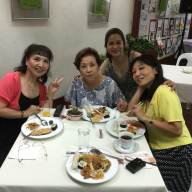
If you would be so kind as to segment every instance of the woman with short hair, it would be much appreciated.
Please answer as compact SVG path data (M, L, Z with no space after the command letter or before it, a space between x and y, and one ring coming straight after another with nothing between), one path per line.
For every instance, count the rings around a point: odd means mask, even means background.
M97 105L106 106L112 108L113 108L117 105L118 101L120 98L125 99L125 98L121 91L115 82L110 77L104 76L99 74L100 64L101 66L101 61L98 53L95 49L88 47L89 48L85 48L78 52L75 59L74 64L81 74L81 77L76 80L70 87L65 95L65 101L77 107L82 108L85 104L89 103L93 105Z

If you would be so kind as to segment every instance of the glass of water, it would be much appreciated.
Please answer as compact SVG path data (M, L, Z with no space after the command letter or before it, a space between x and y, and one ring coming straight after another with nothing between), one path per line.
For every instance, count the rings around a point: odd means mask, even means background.
M79 148L84 148L89 147L89 138L90 130L87 128L79 128L78 131L78 144Z

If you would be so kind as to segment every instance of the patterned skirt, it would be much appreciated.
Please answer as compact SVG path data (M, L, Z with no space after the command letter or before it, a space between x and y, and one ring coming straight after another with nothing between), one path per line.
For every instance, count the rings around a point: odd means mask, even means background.
M156 158L157 164L163 179L168 190L172 192L188 192L191 184L192 163L192 144L187 144L189 145L184 145L172 148L160 150L157 150L151 149L154 156Z

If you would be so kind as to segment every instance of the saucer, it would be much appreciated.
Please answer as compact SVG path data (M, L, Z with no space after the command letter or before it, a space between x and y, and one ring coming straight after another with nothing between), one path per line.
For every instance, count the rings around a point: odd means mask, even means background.
M114 141L113 144L114 148L119 152L124 153L132 153L136 152L139 148L139 144L135 141L133 139L133 143L132 146L128 149L123 149L121 146L120 139L118 139Z

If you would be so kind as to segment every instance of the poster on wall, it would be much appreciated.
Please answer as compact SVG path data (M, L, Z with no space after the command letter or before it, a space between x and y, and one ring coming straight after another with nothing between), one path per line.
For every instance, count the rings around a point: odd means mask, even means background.
M90 0L89 12L88 19L88 24L95 24L102 23L106 23L108 22L110 6L110 0Z
M165 14L167 2L167 0L159 0L159 3L156 9L157 9L156 14L156 18L161 18L162 20Z
M170 23L169 27L170 25L169 30L169 35L171 35L172 37L173 33L174 23L174 18L170 18Z
M180 5L181 4L177 3L176 8L176 14L179 14L179 11Z
M166 54L170 53L171 51L171 39L169 38L167 38L166 52Z
M148 13L150 13L155 12L156 6L156 0L150 0L149 3Z
M149 31L148 39L150 42L155 40L156 34L157 20L150 20Z
M165 15L168 16L170 15L171 3L171 1L169 0L167 3L166 11Z
M177 3L171 3L171 14L176 14L177 8Z
M166 52L166 39L163 39L162 41L161 39L163 46L161 46L160 51L160 56L165 56Z
M180 18L175 18L174 25L175 23L174 28L174 32L172 33L177 34L179 33L179 28L180 24L179 26L180 22Z
M179 33L182 34L184 29L184 17L182 17L181 16L180 21Z
M156 35L156 39L159 39L161 37L162 31L162 26L163 20L161 19L160 18L157 22L157 28Z
M139 36L145 36L146 34L147 29L147 25L139 25Z
M169 34L169 18L165 18L164 20L163 29L163 36L168 36Z
M173 36L172 39L172 45L171 52L174 52L175 50L176 45L177 41L177 36Z
M141 19L139 20L143 21L146 21L147 19L148 8L148 4L144 3L143 2L141 9Z

